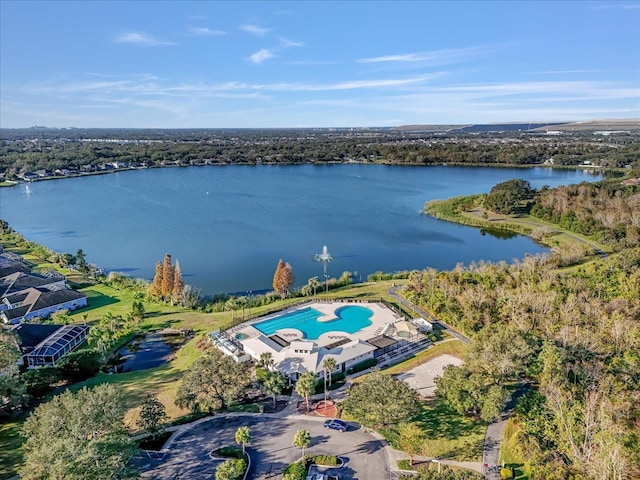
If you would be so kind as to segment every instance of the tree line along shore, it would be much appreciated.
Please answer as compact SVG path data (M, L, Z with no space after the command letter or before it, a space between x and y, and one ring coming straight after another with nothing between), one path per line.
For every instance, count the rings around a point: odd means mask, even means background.
M575 479L615 478L628 479L640 477L640 410L640 251L640 187L613 180L534 191L521 182L500 184L485 195L457 198L425 205L430 214L483 227L505 228L533 235L554 246L550 255L528 257L513 264L480 262L443 272L432 269L373 275L367 284L348 285L330 290L330 297L357 296L384 298L389 284L381 279L397 277L394 281L403 285L402 296L471 337L471 344L460 354L465 361L461 367L448 367L438 385L438 398L415 411L414 417L395 424L375 427L396 447L404 444L408 435L419 438L417 455L477 455L477 450L438 435L463 418L482 428L483 422L498 414L514 390L525 386L527 394L518 402L503 439L502 458L518 472L518 478ZM88 311L68 314L71 322L99 322L107 315L124 317L137 301L144 304L139 328L144 331L164 326L193 329L197 335L180 350L174 361L151 372L93 376L70 387L72 391L106 382L119 385L126 394L118 401L131 410L122 414L134 419L146 394L151 393L164 405L169 419L189 415L188 409L176 404L182 379L198 359L208 355L200 339L201 335L235 319L240 307L237 302L228 312L176 306L170 301L152 300L140 293L151 286L120 275L95 281L78 272L64 270L79 287L92 292L95 307ZM3 463L18 462L20 420L3 423ZM296 302L284 290L263 305L253 304L253 316ZM29 253L25 246L7 244L18 252ZM32 258L46 268L46 260Z
M243 164L376 163L407 165L422 165L545 166L560 167L566 166L613 169L640 168L640 132L603 136L588 132L574 132L552 137L542 132L465 133L385 130L266 131L250 130L246 131L170 130L163 131L109 130L24 130L2 130L0 146L0 180L16 181L104 173L125 169L171 166Z

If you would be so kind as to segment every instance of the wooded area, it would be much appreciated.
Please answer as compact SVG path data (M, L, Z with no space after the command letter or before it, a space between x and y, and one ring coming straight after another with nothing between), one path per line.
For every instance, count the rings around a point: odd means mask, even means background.
M640 166L640 145L638 133L598 136L590 132L576 132L559 136L548 136L541 132L457 133L379 129L237 130L192 130L18 129L14 130L2 129L0 133L0 173L5 172L6 178L12 181L18 174L45 169L54 175L56 169L67 169L77 173L89 173L114 168L113 162L125 168L215 164L284 164L350 162L420 165L451 164L496 165L519 165L528 166L546 163L556 165L579 165L590 164L613 168Z
M541 192L532 211L558 222L565 228L594 236L615 246L618 253L584 262L585 257L572 259L573 267L567 268L561 252L546 256L532 256L511 264L478 263L448 271L427 270L412 273L406 294L409 299L427 308L439 318L473 336L462 367L447 367L444 377L438 382L439 392L459 411L489 419L495 417L514 385L527 383L531 390L518 405L509 438L503 439L518 463L524 463L533 478L556 479L606 478L627 479L640 477L640 286L640 253L638 234L640 206L638 189L608 182L567 186Z

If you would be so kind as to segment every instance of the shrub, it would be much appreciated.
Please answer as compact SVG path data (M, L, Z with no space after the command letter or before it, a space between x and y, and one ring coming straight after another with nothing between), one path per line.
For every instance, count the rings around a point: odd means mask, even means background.
M215 479L218 480L240 480L243 478L245 471L247 467L247 462L243 459L231 459L225 461L216 468Z
M314 464L326 466L338 466L338 458L333 455L314 455L306 457L309 464Z
M351 366L347 371L348 374L351 374L360 372L376 365L378 360L374 359L368 359Z
M285 468L284 473L283 480L305 480L307 473L307 469L305 465L301 463L294 463L289 465Z
M238 459L243 458L242 448L235 446L225 446L227 447L222 447L214 451L214 454L220 457L230 458L234 458Z
M56 367L57 368L61 379L73 382L77 382L85 380L95 375L99 370L102 365L101 354L95 349L83 349L68 354L61 358Z
M512 479L513 477L513 472L511 468L508 468L504 467L506 468L501 468L500 473L500 478L503 479Z
M59 381L59 375L58 370L54 367L39 367L34 369L28 370L22 373L21 376L28 394L38 398L44 396L52 390L54 384Z
M397 462L398 466L398 469L403 470L413 470L411 463L409 459L402 459Z

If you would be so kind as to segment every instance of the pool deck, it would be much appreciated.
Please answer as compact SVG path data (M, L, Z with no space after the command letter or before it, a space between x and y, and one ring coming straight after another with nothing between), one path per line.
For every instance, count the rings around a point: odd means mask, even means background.
M354 333L349 333L339 330L329 331L320 335L317 339L311 340L319 346L324 347L344 338L348 338L352 340L366 340L381 334L386 325L402 318L381 304L372 302L348 302L344 301L324 302L316 302L312 301L277 313L255 319L249 324L244 324L234 329L234 335L241 333L251 339L264 334L252 325L271 319L282 316L289 313L308 308L312 308L323 314L317 319L322 323L336 318L335 311L343 306L360 306L370 309L373 315L369 319L372 324ZM274 332L278 335L289 342L296 340L305 340L301 331L294 328L284 328Z

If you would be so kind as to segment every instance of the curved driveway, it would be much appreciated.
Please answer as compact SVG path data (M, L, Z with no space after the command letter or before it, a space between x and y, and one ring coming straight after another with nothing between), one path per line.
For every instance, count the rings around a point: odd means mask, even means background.
M307 453L336 455L345 458L345 465L335 472L341 480L354 479L390 479L389 463L385 449L381 441L351 424L349 431L343 433L323 428L323 418L296 416L280 418L263 415L234 415L215 416L190 428L171 442L167 452L162 459L143 458L137 462L143 469L142 478L162 479L215 479L215 466L221 461L211 458L209 453L222 446L235 445L235 433L239 426L250 426L253 441L246 447L253 461L249 479L281 479L283 469L301 457L301 450L292 446L293 436L298 429L310 430L312 441Z

